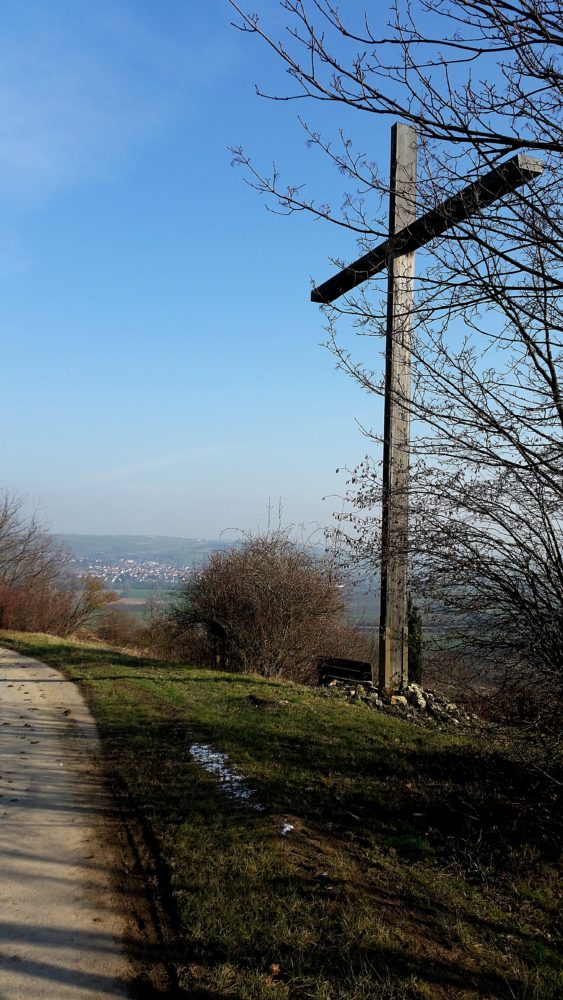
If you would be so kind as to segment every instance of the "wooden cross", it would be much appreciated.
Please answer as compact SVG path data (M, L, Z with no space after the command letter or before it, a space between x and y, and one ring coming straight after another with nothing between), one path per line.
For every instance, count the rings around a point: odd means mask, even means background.
M543 162L518 153L417 220L416 213L417 132L412 126L396 123L391 130L389 238L312 291L310 300L326 305L386 268L388 272L383 467L381 601L379 633L379 687L385 693L404 688L408 682L407 573L410 431L410 378L415 251L460 222L478 214L483 208L543 173Z

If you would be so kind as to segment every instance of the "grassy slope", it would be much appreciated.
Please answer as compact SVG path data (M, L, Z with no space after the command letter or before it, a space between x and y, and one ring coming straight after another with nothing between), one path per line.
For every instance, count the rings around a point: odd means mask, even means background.
M39 636L1 633L0 642L60 667L80 684L100 724L111 770L130 793L140 815L149 823L169 875L179 925L176 958L181 985L203 997L310 998L317 1000L418 997L556 998L563 986L555 945L557 835L554 790L539 773L523 770L502 750L453 734L423 729L343 701L328 691L153 662L94 646ZM227 753L233 766L246 776L264 810L233 802L192 758L188 749L197 740ZM285 818L296 827L285 839L279 832Z

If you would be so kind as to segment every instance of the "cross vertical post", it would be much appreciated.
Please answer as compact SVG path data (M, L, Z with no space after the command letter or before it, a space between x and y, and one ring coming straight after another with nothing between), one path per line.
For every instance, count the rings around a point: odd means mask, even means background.
M408 557L408 490L410 447L410 401L411 355L415 252L397 253L393 246L393 236L416 220L417 133L412 127L398 122L392 127L391 148L388 277L383 465L381 589L379 641L379 688L386 693L400 689L408 683L407 563Z
M417 133L413 127L397 122L391 130L390 217L388 238L311 291L311 301L327 305L388 267L382 511L381 603L379 637L379 688L384 693L400 690L408 683L408 642L407 599L411 370L415 251L464 221L479 215L484 208L542 175L543 162L520 153L495 167L417 219L416 212Z

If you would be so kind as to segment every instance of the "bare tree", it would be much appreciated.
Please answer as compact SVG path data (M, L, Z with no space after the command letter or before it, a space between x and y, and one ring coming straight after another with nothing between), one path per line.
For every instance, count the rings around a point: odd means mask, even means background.
M343 179L338 211L318 191L310 198L299 182L284 188L277 170L265 176L241 148L234 151L236 160L246 166L250 182L282 212L304 211L354 232L362 252L387 235L384 210L388 184L372 153L359 150L342 128L360 113L367 128L373 117L402 118L417 127L423 147L418 213L426 212L507 154L520 150L541 155L546 167L542 180L490 206L432 242L420 257L415 319L412 398L398 401L410 410L414 439L410 487L412 526L409 548L413 590L427 599L428 610L464 641L474 660L502 674L546 688L552 706L560 703L563 685L563 586L561 505L563 497L562 292L563 272L563 5L560 0L440 0L396 3L383 15L378 4L373 21L360 5L342 15L332 0L283 0L287 31L283 41L277 41L258 18L234 3L242 29L260 37L287 66L291 88L273 99L334 103L338 128L328 137L303 120L308 142L331 159ZM347 333L381 337L385 329L385 288L374 279L368 293L348 295L340 307L327 309L328 341L339 366L370 392L383 392L382 364L357 358ZM377 455L350 473L350 509L341 526L358 557L373 561L379 557L381 480ZM381 436L366 429L377 443Z
M0 498L0 628L48 632L59 635L69 635L92 620L99 611L116 598L115 594L105 589L102 581L94 577L78 578L69 572L68 555L49 534L35 516L26 513L23 498L6 491Z
M74 580L66 574L59 582L58 590L60 606L60 613L57 625L57 633L63 635L70 635L89 625L94 624L99 620L103 622L99 614L110 604L117 600L117 593L106 589L104 582L98 577L86 574Z
M51 540L42 526L34 515L25 515L23 499L14 494L6 492L0 497L0 582L5 586L14 586L24 582L29 583L35 578L47 576L56 573L59 557Z

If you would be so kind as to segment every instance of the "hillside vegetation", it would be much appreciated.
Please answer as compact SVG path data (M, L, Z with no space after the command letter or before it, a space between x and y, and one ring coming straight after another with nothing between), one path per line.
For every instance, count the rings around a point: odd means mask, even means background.
M159 663L96 645L32 634L1 633L0 643L55 665L80 684L100 725L109 775L125 817L132 806L160 860L160 878L172 922L169 958L177 981L174 996L292 1000L366 1000L370 998L554 998L562 994L563 978L557 951L558 786L534 767L523 764L504 732L490 728L459 733L423 728L349 703L328 689L309 689L288 682Z
M114 560L122 558L136 560L153 560L182 567L196 563L213 551L227 549L232 542L227 541L187 538L170 536L74 534L61 534L55 536L65 548L78 558L88 560L99 558Z

